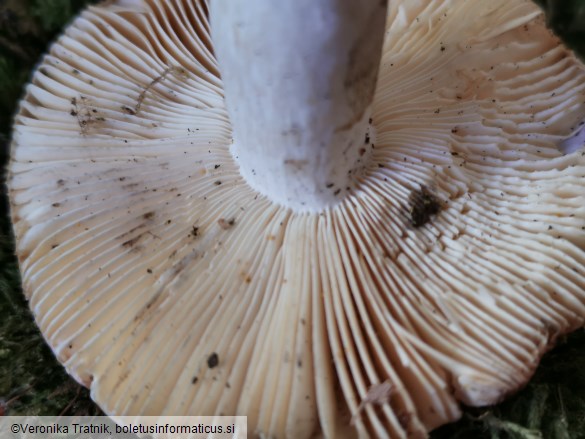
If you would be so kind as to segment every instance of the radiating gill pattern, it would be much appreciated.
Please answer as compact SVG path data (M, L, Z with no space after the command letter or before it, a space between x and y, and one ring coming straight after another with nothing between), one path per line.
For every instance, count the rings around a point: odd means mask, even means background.
M91 7L73 22L39 65L16 117L8 184L24 289L41 330L60 360L107 413L118 415L247 414L250 431L266 437L338 437L353 430L364 437L425 437L427 430L460 417L459 402L474 405L492 404L527 383L540 358L558 336L582 325L585 309L585 149L577 144L569 154L560 146L579 130L585 119L585 74L582 64L546 30L539 10L528 1L424 1L390 2L387 32L367 147L372 149L369 171L339 207L316 214L298 214L270 202L247 187L230 152L231 131L207 22L208 3L204 1L123 1Z

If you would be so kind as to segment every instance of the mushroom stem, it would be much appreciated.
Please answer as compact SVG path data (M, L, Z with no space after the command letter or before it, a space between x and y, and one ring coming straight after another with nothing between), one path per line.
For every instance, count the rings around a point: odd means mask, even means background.
M370 148L367 140L371 105L375 89L385 28L387 2L383 0L287 0L276 3L272 0L214 0L211 4L211 23L213 40L226 95L226 103L233 129L232 152L240 167L241 173L249 185L272 200L300 212L321 211L338 203L354 186L365 166Z

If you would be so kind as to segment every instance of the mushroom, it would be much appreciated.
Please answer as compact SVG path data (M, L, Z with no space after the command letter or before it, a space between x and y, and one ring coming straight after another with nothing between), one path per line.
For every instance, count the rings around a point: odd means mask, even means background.
M247 415L249 431L264 437L337 437L343 434L379 437L424 437L429 430L461 417L460 403L476 406L495 403L524 385L556 338L583 325L585 314L585 152L583 145L585 74L584 66L546 29L539 8L525 0L391 1L387 7L379 1L329 0L294 1L242 0L122 0L91 7L71 24L39 64L16 115L8 184L24 292L45 338L69 373L91 390L92 397L109 415Z

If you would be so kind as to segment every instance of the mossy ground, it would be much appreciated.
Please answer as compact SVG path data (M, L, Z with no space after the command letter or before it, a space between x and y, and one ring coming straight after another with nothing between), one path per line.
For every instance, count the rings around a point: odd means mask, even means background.
M0 193L0 414L21 415L98 414L99 410L90 399L87 391L72 380L55 360L38 331L20 290L20 282L11 234L5 188L3 184ZM585 330L580 330L558 343L558 347L546 356L533 379L524 390L498 406L478 409L468 409L460 422L443 427L432 434L433 439L494 439L517 438L570 439L585 438ZM11 120L27 79L47 45L88 0L0 0L0 170L4 169L7 162ZM552 27L565 37L571 46L581 54L585 54L585 0L537 0L547 11Z
M11 121L24 86L41 55L47 49L47 45L73 16L88 1L50 0L0 0L0 180L2 184L0 194L0 414L21 415L50 415L97 414L99 410L89 397L88 392L71 379L55 360L51 351L44 342L35 324L22 294L10 225L3 173L8 157L8 145Z

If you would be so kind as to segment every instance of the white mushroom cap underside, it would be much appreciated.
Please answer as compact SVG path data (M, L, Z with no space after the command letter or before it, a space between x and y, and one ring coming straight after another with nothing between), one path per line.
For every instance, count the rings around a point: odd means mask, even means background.
M92 396L109 415L247 414L250 431L295 438L346 433L352 413L357 433L392 437L423 436L427 430L460 417L459 401L474 405L494 403L527 382L541 357L557 336L583 325L585 308L585 151L579 143L569 141L585 119L585 72L582 66L545 28L538 9L529 1L392 1L373 117L370 172L336 209L318 214L295 214L258 195L243 182L230 151L231 133L207 26L207 2L126 1L89 9L68 28L39 66L16 118L9 187L25 292L44 336L72 375L91 388ZM440 212L414 227L412 217L417 197L440 204ZM389 381L392 390L381 404L367 403L370 391Z

